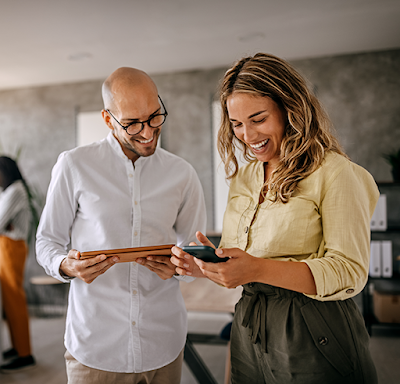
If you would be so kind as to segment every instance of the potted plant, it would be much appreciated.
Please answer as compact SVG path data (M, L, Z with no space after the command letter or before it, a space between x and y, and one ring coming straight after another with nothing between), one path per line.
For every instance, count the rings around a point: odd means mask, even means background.
M395 182L400 182L400 148L399 150L388 153L383 155L383 158L390 164L392 168L391 170L393 178Z

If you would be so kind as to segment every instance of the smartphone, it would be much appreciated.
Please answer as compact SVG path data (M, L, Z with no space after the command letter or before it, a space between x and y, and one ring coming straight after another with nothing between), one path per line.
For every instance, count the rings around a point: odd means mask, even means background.
M205 246L201 245L203 246L184 246L183 245L182 250L191 255L204 261L205 262L211 262L215 263L228 261L229 259L228 257L222 258L218 257L215 253L215 249L209 246Z

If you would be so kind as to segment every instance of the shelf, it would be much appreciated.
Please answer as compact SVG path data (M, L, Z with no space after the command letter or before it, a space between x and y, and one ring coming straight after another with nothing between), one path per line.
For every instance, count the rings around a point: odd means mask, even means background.
M394 226L388 226L386 230L381 231L377 230L371 230L371 233L383 233L392 232L396 232L400 231L400 226L398 225Z
M378 181L375 183L379 186L392 186L392 185L396 186L400 186L400 182L388 181L380 181L378 182Z

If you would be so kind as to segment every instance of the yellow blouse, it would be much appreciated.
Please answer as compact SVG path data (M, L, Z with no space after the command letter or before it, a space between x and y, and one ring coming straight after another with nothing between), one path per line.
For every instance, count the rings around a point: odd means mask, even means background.
M231 183L227 208L224 216L223 229L220 248L239 248L256 257L307 263L315 280L317 295L306 295L319 301L332 300L343 300L356 295L363 289L368 277L370 250L370 221L379 196L379 191L373 178L366 170L342 156L333 152L329 152L321 165L315 172L299 183L297 191L286 204L271 201L272 195L268 193L263 204L257 204L264 179L263 163L258 161L242 167Z

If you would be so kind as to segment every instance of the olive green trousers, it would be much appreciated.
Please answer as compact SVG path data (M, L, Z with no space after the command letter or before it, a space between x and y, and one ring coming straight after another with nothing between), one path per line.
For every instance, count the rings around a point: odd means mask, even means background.
M231 350L232 384L339 384L374 384L378 382L375 368L369 352L369 336L366 330L363 318L355 302L351 299L343 301L317 301L299 293L258 283L244 284L242 297L237 304L231 332Z

